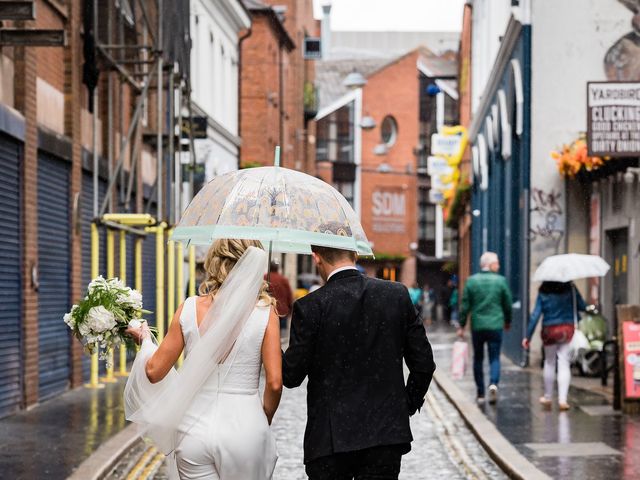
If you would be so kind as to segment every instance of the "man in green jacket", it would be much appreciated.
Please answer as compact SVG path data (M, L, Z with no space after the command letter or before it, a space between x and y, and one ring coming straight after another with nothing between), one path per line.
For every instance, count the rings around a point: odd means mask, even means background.
M464 288L460 313L460 327L457 332L459 337L463 337L468 315L471 314L471 321L472 341L474 352L474 359L473 364L474 378L477 388L477 403L484 403L485 395L485 388L483 371L484 351L484 344L488 345L490 369L489 403L497 402L500 371L500 352L503 334L503 330L508 331L510 327L512 314L512 296L505 278L497 273L500 267L498 256L492 252L485 252L480 259L481 272L475 274L468 278Z

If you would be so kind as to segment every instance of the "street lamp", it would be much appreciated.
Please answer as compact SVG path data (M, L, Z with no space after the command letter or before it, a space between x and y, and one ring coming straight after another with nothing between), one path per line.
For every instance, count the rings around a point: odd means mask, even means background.
M362 74L358 72L354 69L352 72L347 75L343 82L343 86L354 89L363 87L367 82L366 78Z
M386 155L388 152L388 148L386 144L383 143L376 145L373 150L374 155L381 155L379 156Z
M364 130L370 130L376 127L376 123L374 119L369 115L365 115L362 119L360 123L360 127Z

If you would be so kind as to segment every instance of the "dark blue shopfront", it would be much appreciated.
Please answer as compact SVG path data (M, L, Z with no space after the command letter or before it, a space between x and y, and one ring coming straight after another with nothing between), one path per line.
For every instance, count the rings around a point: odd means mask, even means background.
M528 316L528 238L529 209L530 127L530 28L513 21L506 34L484 97L474 117L471 130L474 181L472 197L472 273L479 271L479 259L484 251L494 251L500 256L501 272L507 279L513 294L513 322L511 331L504 336L504 352L517 363L523 359L523 351L520 344Z

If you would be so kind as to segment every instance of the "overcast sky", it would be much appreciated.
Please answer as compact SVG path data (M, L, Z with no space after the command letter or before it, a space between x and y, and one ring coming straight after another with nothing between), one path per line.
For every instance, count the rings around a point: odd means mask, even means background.
M460 31L462 22L462 11L465 0L332 0L332 30L371 30L394 31ZM318 19L322 16L320 6L328 0L314 0L315 14Z

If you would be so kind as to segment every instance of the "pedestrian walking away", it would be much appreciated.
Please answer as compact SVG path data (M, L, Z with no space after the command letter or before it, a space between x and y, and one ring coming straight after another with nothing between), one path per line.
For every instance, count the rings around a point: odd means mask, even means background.
M535 306L530 318L526 337L522 342L523 349L529 349L532 336L541 317L543 318L541 334L544 351L544 396L540 398L540 403L548 410L551 406L557 366L558 398L560 411L570 409L567 399L571 378L571 371L570 367L571 359L570 344L574 334L577 311L585 311L586 305L582 297L572 282L561 282L545 281L540 286Z
M412 439L409 418L421 407L435 369L431 348L406 288L401 284L364 276L355 267L356 253L332 248L312 246L313 258L326 285L294 303L289 347L283 356L283 381L287 388L299 387L307 376L307 424L304 439L304 462L310 480L328 480L360 478L397 479L400 471L402 455L410 451ZM406 384L404 380L403 359L410 371Z
M277 263L271 262L270 267L270 271L268 280L270 292L276 300L276 309L278 316L280 319L280 327L281 331L286 330L289 317L291 312L291 308L293 301L293 294L289 282L286 277L279 273L279 267Z
M477 403L485 403L485 388L483 368L484 360L484 346L487 345L490 369L489 402L494 404L498 398L498 386L500 378L500 355L503 333L510 329L512 314L512 297L509 287L505 278L497 273L500 268L499 258L494 252L485 252L480 259L481 272L472 275L465 284L463 294L459 320L460 324L457 333L459 337L463 338L468 315L471 315L471 333L473 349L473 369L477 392Z

